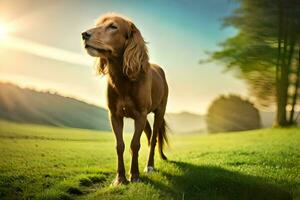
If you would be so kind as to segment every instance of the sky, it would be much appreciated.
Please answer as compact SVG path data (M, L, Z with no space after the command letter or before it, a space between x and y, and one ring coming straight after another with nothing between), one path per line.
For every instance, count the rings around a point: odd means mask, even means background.
M22 86L43 90L55 91L63 95L73 97L106 108L106 78L95 75L94 59L88 56L82 46L80 33L93 26L96 19L103 14L110 12L115 12L126 16L132 20L140 30L144 38L148 42L148 46L151 62L161 65L165 71L170 90L167 112L181 112L186 111L195 113L204 114L213 99L222 94L233 93L248 96L247 88L244 82L236 78L233 72L224 72L224 64L217 62L199 64L200 60L207 58L207 53L219 49L218 44L227 38L233 36L237 31L232 28L222 28L222 18L229 15L236 6L234 2L229 0L186 0L176 1L166 0L162 1L156 0L143 1L133 0L126 1L118 0L105 1L97 0L88 0L84 1L74 0L0 0L0 81L9 81ZM6 34L1 36L1 25L7 29Z

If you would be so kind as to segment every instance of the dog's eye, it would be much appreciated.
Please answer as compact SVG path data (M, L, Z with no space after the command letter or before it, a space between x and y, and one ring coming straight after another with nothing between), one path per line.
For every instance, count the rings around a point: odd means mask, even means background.
M110 29L114 29L113 30L117 29L117 26L113 25L115 24L111 24L107 27Z

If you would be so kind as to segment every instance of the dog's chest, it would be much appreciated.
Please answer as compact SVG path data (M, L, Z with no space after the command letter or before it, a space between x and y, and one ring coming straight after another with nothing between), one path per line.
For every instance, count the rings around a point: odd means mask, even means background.
M134 118L137 114L136 106L135 106L134 102L131 97L127 96L120 98L119 99L117 105L117 112L120 116Z

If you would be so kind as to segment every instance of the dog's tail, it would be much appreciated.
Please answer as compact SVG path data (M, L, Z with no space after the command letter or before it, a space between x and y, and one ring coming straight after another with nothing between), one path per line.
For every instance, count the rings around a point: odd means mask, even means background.
M164 149L165 144L168 144L168 140L166 132L167 125L164 119L160 128L159 129L158 134L157 138L158 136L158 148L160 155L163 160L167 160L167 158L163 152L163 147Z

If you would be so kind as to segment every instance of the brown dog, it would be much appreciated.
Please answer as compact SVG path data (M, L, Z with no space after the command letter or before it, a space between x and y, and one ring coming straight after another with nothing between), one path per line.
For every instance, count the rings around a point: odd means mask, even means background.
M118 163L117 176L114 182L115 185L127 182L123 158L125 146L123 139L123 117L129 117L134 119L135 131L130 145L132 157L130 173L130 181L139 181L138 154L140 147L140 139L143 129L146 134L150 148L148 160L145 170L147 172L153 171L154 167L154 152L157 140L160 155L165 161L166 157L163 152L163 145L167 140L166 136L164 116L168 97L168 88L164 72L158 65L150 64L146 44L140 32L132 22L125 18L114 14L107 14L99 19L95 27L82 33L82 37L88 54L94 57L98 57L97 69L100 74L108 74L108 86L107 91L108 105L112 127L116 138L116 147L118 158ZM147 119L147 113L154 112L154 117L153 133L151 127Z

